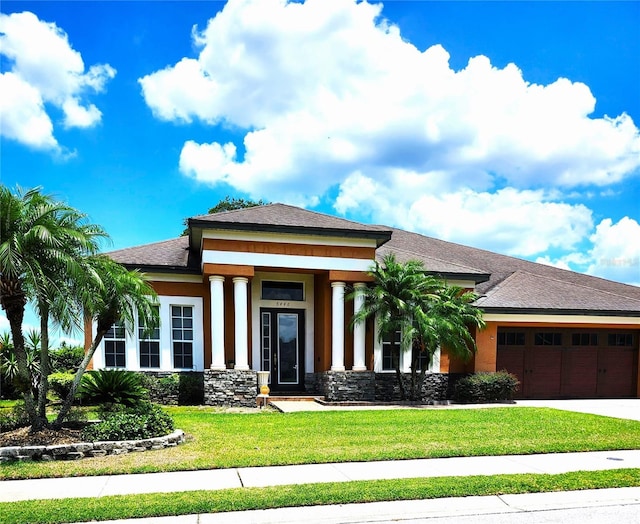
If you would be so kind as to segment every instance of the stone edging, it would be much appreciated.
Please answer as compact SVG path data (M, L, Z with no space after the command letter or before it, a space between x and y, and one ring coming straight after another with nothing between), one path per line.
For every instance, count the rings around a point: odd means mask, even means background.
M83 442L79 443L45 446L4 447L0 448L0 462L41 460L45 461L58 460L76 460L84 458L125 454L129 452L142 452L150 450L157 450L177 446L185 441L184 431L176 430L167 436L136 440Z

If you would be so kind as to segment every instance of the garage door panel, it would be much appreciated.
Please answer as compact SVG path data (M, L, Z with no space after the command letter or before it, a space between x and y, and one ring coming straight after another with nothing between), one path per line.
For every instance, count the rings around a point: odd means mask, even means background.
M527 349L525 353L525 374L524 395L528 398L556 398L560 396L561 386L561 367L562 353L559 348L532 347Z
M524 370L524 348L504 348L497 351L496 371L506 370L510 373L516 376L520 384L519 389L514 396L514 398L523 398Z
M595 397L598 383L597 362L598 364L598 353L597 348L565 348L562 352L562 372L561 397Z
M599 349L597 366L598 372L598 379L597 396L602 397L628 397L635 396L636 392L638 361L637 363L638 351L631 347L611 347Z

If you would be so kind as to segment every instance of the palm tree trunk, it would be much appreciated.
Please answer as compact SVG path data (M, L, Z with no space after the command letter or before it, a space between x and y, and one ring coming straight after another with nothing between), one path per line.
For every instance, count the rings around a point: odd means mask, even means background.
M25 403L25 410L31 424L36 418L36 411L32 388L32 378L28 367L24 336L22 332L22 326L26 301L24 293L17 293L19 294L4 295L2 302L10 326L17 366L17 372L14 383L22 395Z
M406 400L406 390L404 382L400 368L400 361L399 348L397 348L395 343L392 342L391 349L393 355L394 355L396 375L398 381L400 396L400 400Z
M48 378L50 371L49 346L48 320L49 316L49 309L47 305L41 304L39 308L40 312L40 332L41 336L40 347L40 380L38 386L38 392L36 417L32 423L31 430L33 432L38 431L48 426L48 420L46 416L46 412L47 396L49 387Z
M83 375L97 348L107 331L108 330L102 330L97 332L95 337L90 347L87 351L82 361L75 374L70 390L61 407L57 417L51 426L55 429L60 429L72 406Z

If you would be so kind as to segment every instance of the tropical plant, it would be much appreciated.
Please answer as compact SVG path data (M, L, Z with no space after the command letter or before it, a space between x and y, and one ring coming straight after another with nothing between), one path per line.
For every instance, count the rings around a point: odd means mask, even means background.
M158 406L148 402L138 402L135 406L129 407L104 414L103 420L99 423L88 426L83 429L82 438L88 441L109 440L135 440L168 435L174 428L174 422L171 416Z
M116 322L120 322L131 332L136 328L135 317L150 330L159 325L159 310L157 306L157 294L138 271L130 271L105 256L96 256L89 259L89 263L99 278L79 283L78 300L84 311L86 319L95 322L95 336L75 374L70 391L63 403L53 426L60 427L72 405L83 375L98 346L108 331Z
M476 295L456 287L447 286L444 282L426 273L421 261L412 260L402 263L397 261L393 253L384 257L382 263L376 262L370 273L374 285L364 289L364 305L353 317L351 325L376 318L378 340L391 339L390 347L401 398L415 400L419 398L427 367L418 365L422 355L431 361L435 352L444 345L455 356L466 359L475 351L475 344L469 328L483 326L481 311L472 305ZM400 350L403 346L412 348L411 378L408 393L400 368ZM394 334L401 332L401 342L396 344ZM356 292L349 295L352 299Z
M143 387L141 379L139 374L131 371L116 369L99 370L89 371L83 375L79 392L84 401L95 404L105 404L131 406L137 402L147 397L147 390Z
M75 303L70 299L71 282L78 278L85 280L89 278L84 261L87 256L98 251L97 239L106 236L99 226L85 224L85 215L41 192L39 187L23 192L19 187L14 193L5 186L0 186L0 305L5 311L9 322L16 360L16 374L14 383L24 398L26 411L34 431L47 424L45 410L49 371L48 348L48 327L50 318L64 325L77 319L77 311L70 312L67 305ZM29 369L27 353L22 326L27 301L32 299L40 316L40 364L41 368L37 394L32 392L33 376Z
M59 348L51 351L50 356L51 370L55 372L65 373L75 371L81 363L84 357L85 351L83 346L70 346L63 342Z

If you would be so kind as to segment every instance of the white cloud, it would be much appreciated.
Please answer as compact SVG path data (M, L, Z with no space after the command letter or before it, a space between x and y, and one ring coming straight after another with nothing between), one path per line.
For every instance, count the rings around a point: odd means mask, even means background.
M0 108L3 124L1 132L7 137L34 148L61 151L54 134L54 127L47 110L47 106L57 107L63 113L63 127L93 127L101 121L101 113L95 105L87 103L85 99L88 92L101 92L108 81L117 73L109 64L92 65L86 73L81 54L71 47L66 33L55 24L41 21L31 12L0 14L0 49L9 70L2 75L3 99Z
M588 235L593 226L591 210L580 204L575 205L554 201L553 195L541 190L520 190L505 188L494 193L478 192L468 189L451 192L430 191L413 183L405 174L397 174L391 183L385 186L356 172L346 180L336 201L336 207L340 212L355 211L372 215L379 221L440 238L477 246L503 253L522 256L530 256L544 252L551 248L571 249ZM401 197L389 199L389 193Z
M0 334L11 331L10 330L10 325L8 320L3 312L0 312Z
M273 0L231 0L201 32L194 28L193 39L200 53L140 79L144 99L157 117L167 120L189 122L195 119L211 124L226 124L245 131L244 144L215 171L191 156L197 151L193 142L185 144L181 158L184 173L213 184L225 181L238 189L261 197L287 199L294 195L321 196L357 168L383 185L399 169L419 174L436 172L451 185L463 183L479 190L492 190L497 180L512 187L525 188L537 183L566 188L590 184L603 185L622 180L640 166L640 134L629 116L590 118L596 100L586 85L561 78L549 85L528 84L515 64L498 70L485 56L473 57L461 72L450 69L448 51L437 45L422 51L401 38L399 29L380 18L382 6L347 0L308 0L305 4ZM226 149L227 145L203 144L209 152Z
M615 224L610 218L602 220L596 228L590 239L593 244L593 248L590 253L591 263L587 272L605 278L640 285L640 224L635 220L628 217L624 217Z

